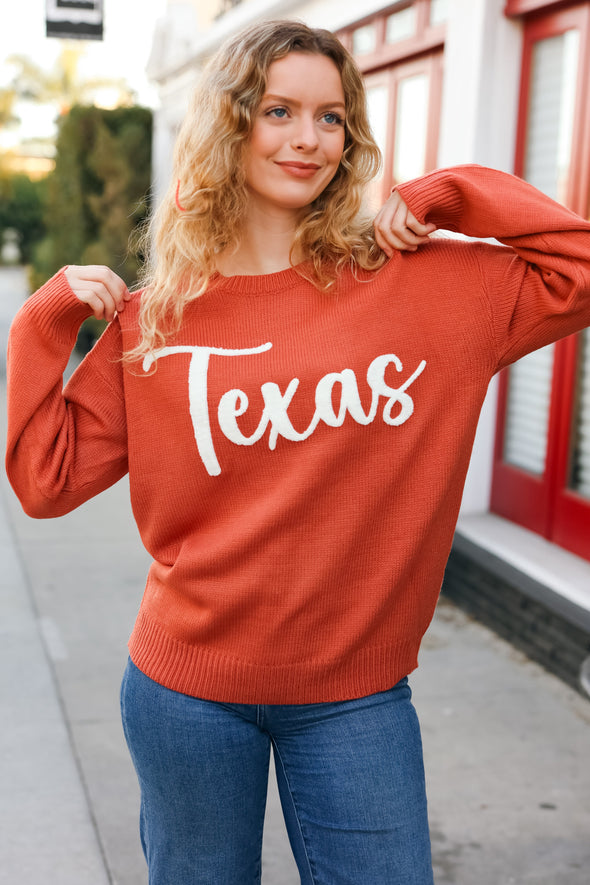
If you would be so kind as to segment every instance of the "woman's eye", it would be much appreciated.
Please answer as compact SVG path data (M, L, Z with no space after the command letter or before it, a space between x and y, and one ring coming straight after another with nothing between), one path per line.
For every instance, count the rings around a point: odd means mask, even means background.
M328 112L323 115L323 120L330 125L343 125L343 118L338 114L334 112Z
M275 118L282 119L287 116L287 109L283 107L278 107L270 109L268 112L267 110L267 115Z

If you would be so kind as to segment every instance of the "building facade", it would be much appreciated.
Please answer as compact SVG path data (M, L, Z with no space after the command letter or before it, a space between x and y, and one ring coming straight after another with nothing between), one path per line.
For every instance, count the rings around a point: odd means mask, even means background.
M517 174L585 217L590 219L590 0L405 0L384 4L382 0L365 0L361 14L353 0L214 0L208 4L170 0L167 17L156 35L149 73L158 84L162 103L156 114L154 151L156 196L169 178L173 143L199 69L226 37L250 22L273 18L294 18L335 31L355 56L366 79L371 123L384 160L383 171L370 196L377 207L395 182L407 180L437 167L474 162ZM578 688L590 654L590 331L531 354L493 381L482 412L445 587L449 594Z

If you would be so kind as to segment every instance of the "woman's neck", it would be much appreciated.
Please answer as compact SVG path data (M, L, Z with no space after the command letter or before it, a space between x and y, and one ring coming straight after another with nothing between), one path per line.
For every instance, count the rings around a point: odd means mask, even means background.
M242 232L238 248L222 253L217 262L217 269L224 276L249 275L259 275L272 273L284 270L301 261L303 257L292 251L297 219L257 214L250 213Z

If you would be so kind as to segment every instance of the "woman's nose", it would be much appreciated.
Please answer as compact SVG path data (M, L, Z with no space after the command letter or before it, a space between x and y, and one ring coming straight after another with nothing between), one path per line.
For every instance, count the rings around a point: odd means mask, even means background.
M305 115L300 118L292 139L293 147L299 150L311 150L316 148L318 144L318 137L314 119L310 116Z

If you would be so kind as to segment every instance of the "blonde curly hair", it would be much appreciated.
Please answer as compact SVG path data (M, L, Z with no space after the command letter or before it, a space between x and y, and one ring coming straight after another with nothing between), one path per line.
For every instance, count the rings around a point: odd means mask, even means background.
M255 116L263 97L269 65L293 52L320 54L332 60L340 72L346 104L344 153L334 178L310 206L296 230L292 253L304 256L311 281L320 288L329 288L345 265L371 271L381 266L386 258L374 241L372 225L361 213L364 189L380 168L381 156L370 130L363 79L351 55L331 32L293 21L268 21L248 27L227 41L205 67L175 144L173 181L143 235L143 248L147 257L141 274L140 343L128 356L137 359L164 345L166 338L180 328L184 307L205 291L215 270L219 254L238 245L248 197L243 158Z

